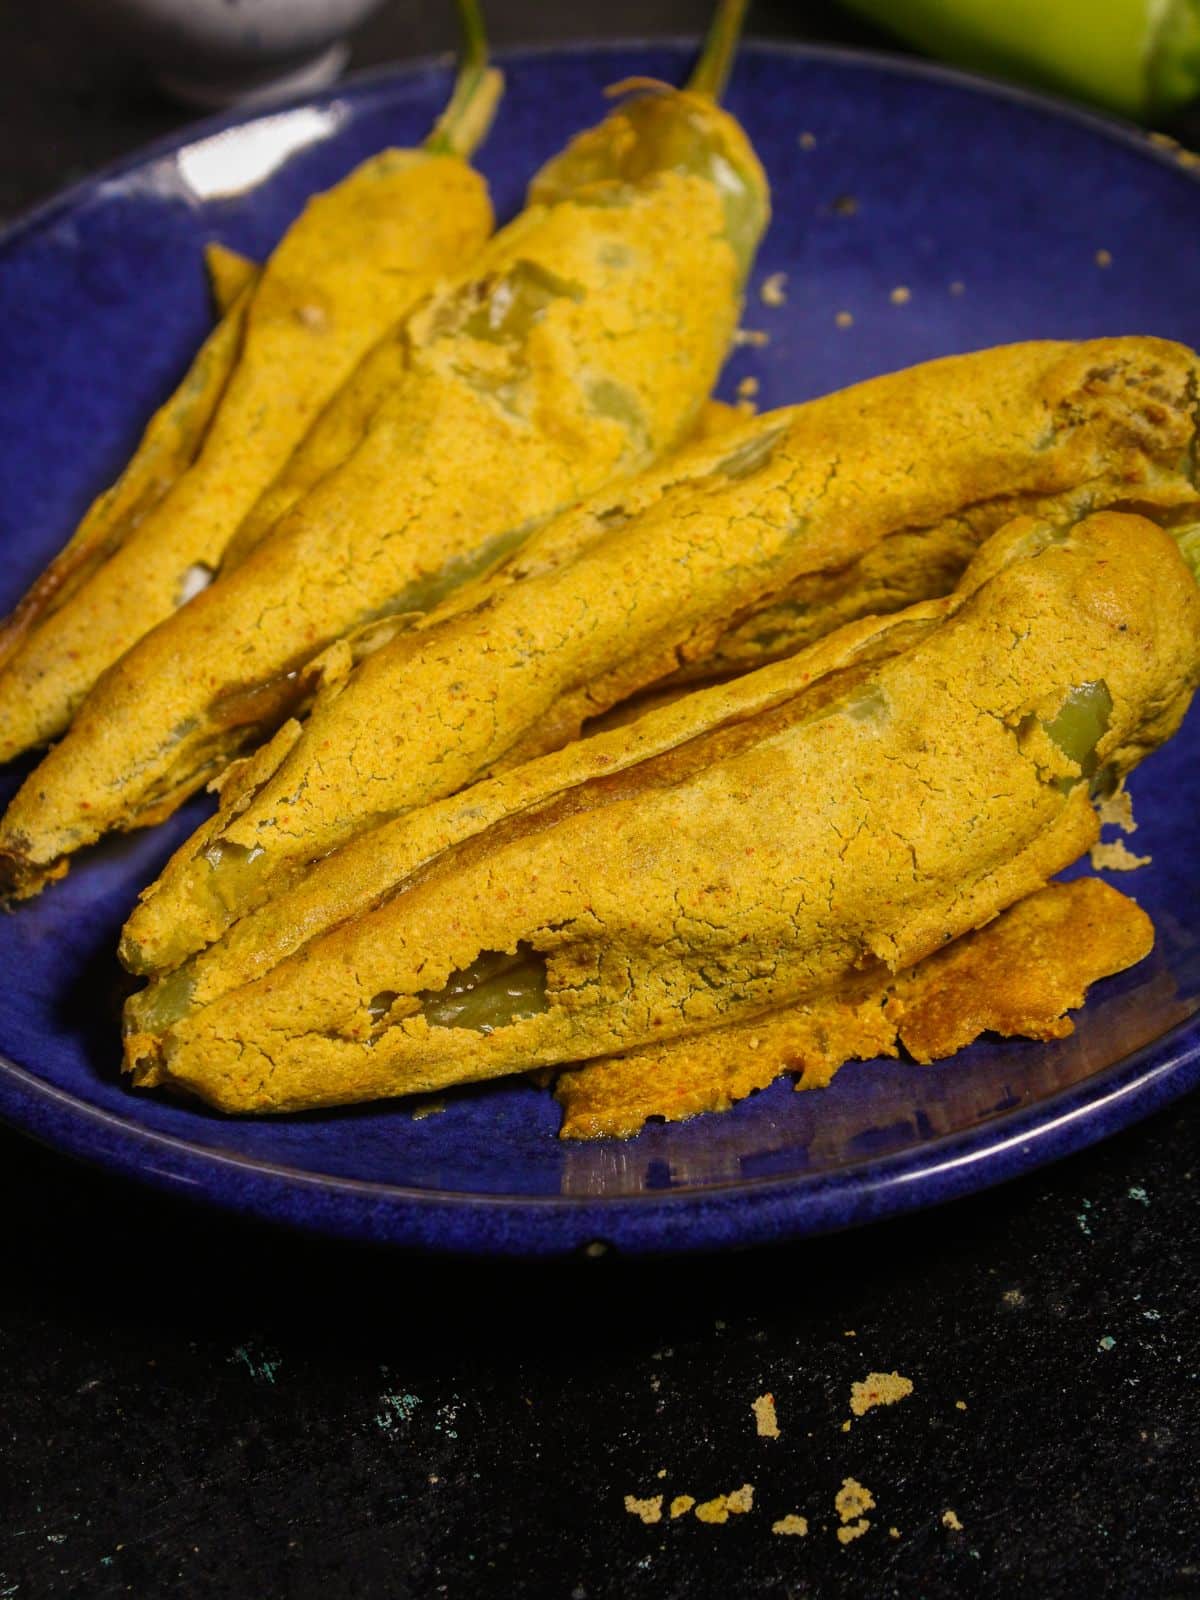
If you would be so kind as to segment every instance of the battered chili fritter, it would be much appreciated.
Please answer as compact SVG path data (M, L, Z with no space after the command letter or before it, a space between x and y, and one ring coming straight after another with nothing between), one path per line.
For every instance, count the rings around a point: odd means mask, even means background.
M978 931L970 932L903 973L863 976L836 990L753 1019L563 1071L555 1082L555 1094L563 1109L562 1138L631 1137L652 1117L675 1122L704 1112L725 1110L786 1072L797 1076L796 1089L825 1088L848 1060L897 1056L900 1043L921 1064L949 1057L985 1032L1042 1040L1067 1037L1075 1027L1066 1013L1082 1005L1090 984L1143 961L1154 945L1153 925L1136 903L1099 879L1083 878L1038 889Z
M430 297L396 334L400 376L373 413L361 442L343 465L320 480L239 564L128 651L99 681L64 738L26 783L0 826L0 866L8 892L24 896L65 870L68 855L108 831L156 821L302 704L329 663L311 672L307 664L330 643L382 617L422 610L510 552L556 511L654 461L692 431L736 327L742 285L767 215L765 179L740 127L705 96L657 89L636 97L574 143L533 181L530 207L491 241L470 275Z
M476 253L491 230L492 216L484 180L457 156L393 149L371 158L333 189L312 199L217 330L167 414L186 412L195 443L158 499L127 502L123 480L99 502L66 552L36 584L8 624L12 646L0 674L0 762L59 735L102 672L161 620L170 616L211 581L239 524L285 464L311 424L376 340L444 278ZM70 590L48 579L66 561L75 579ZM211 407L202 402L221 383ZM95 519L104 506L102 536Z
M378 908L318 937L254 983L232 990L156 1035L132 1034L128 1061L139 1083L167 1082L227 1111L288 1111L416 1092L622 1052L750 1018L916 962L1034 890L1089 847L1098 834L1090 789L1113 782L1177 728L1200 675L1200 592L1173 539L1141 517L1101 512L1069 528L1021 517L984 544L952 596L846 626L813 648L719 688L704 690L594 741L591 759L611 753L613 775L568 785L522 809L521 793L539 791L533 765L494 782L490 822L413 869ZM622 751L658 742L660 752L622 767Z
M1181 345L1131 338L1020 345L937 361L731 428L550 524L493 576L464 588L329 685L304 729L290 723L269 748L223 783L220 811L181 848L131 917L122 942L122 957L136 972L164 971L215 940L230 924L280 895L316 861L357 833L575 738L586 721L649 684L730 673L792 651L848 620L948 592L985 535L1022 508L1065 523L1096 506L1132 504L1168 523L1200 515L1200 498L1191 471L1197 358Z

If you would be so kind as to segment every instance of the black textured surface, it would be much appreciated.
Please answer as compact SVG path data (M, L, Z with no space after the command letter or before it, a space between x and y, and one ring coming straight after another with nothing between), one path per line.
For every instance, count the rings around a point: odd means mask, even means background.
M24 1596L478 1596L703 1600L744 1595L1185 1597L1200 1593L1195 1493L1198 1269L1194 1102L1036 1177L913 1220L813 1244L683 1265L586 1260L557 1271L430 1263L306 1242L200 1215L82 1171L10 1138L4 1151L3 1445L7 1511L0 1593ZM624 1509L624 1497L689 1494L701 1501L750 1482L755 1508L719 1527L685 1516L648 1527ZM843 1429L852 1380L895 1369L913 1381L914 1394ZM869 1531L846 1547L837 1542L834 1495L848 1475L874 1494ZM757 1438L750 1404L773 1393L782 1437ZM771 1523L792 1511L808 1518L807 1538L772 1535Z
M813 1245L682 1265L584 1261L564 1271L433 1264L291 1239L171 1205L0 1134L0 1202L6 1222L0 1269L0 1597L87 1596L561 1596L565 1600L704 1600L704 1596L1200 1596L1196 1421L1200 1358L1200 1229L1196 1217L1196 1100L1048 1172L917 1219ZM58 7L13 7L0 14L0 216L186 120L96 45L65 27ZM696 31L708 0L658 0L553 8L495 0L495 41ZM446 48L451 32L441 15L398 5L359 35L356 65ZM624 1496L709 1496L753 1484L754 1510L715 1527L688 1515L648 1527L624 1509ZM777 3L757 11L760 32L878 42L825 6ZM914 1381L913 1396L844 1428L852 1380L895 1369ZM846 1476L874 1494L867 1533L843 1547L833 1497ZM773 1392L783 1437L756 1437L750 1402ZM772 1522L792 1511L808 1519L807 1537L774 1536Z

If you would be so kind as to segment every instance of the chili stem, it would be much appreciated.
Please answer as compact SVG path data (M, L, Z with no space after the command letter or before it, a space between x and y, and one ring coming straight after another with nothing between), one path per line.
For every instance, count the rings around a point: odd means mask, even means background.
M488 66L488 45L483 16L477 0L457 0L462 42L459 67L450 101L425 142L425 148L432 153L454 155L467 160L488 133L503 87L503 78L499 71Z
M748 0L719 0L698 61L687 86L692 93L719 100L723 94L732 65L748 5Z

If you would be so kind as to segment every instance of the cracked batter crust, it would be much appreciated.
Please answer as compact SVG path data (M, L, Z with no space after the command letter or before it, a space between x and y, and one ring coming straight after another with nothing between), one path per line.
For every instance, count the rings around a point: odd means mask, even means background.
M737 426L687 448L659 467L554 521L497 572L457 593L324 689L305 728L278 740L272 755L225 784L220 810L179 850L128 921L122 959L141 973L171 968L296 881L309 865L360 831L568 742L586 721L647 685L744 670L809 643L846 621L948 592L983 538L1020 509L1067 521L1099 505L1134 503L1166 520L1198 514L1200 499L1187 467L1197 358L1182 346L1131 337L1071 345L1020 345L937 361Z
M1087 783L1093 772L1115 779L1176 729L1199 677L1200 593L1173 540L1142 518L1102 512L1068 530L1020 518L985 545L952 596L848 627L791 660L682 701L709 731L608 778L592 779L453 846L410 877L381 907L317 938L262 978L140 1041L130 1063L139 1082L167 1081L227 1111L284 1111L410 1093L615 1053L753 1017L873 971L903 969L997 914L1085 851L1098 832ZM647 717L679 717L678 705Z
M1152 923L1136 903L1099 879L1085 878L1036 890L981 929L968 933L901 974L881 973L750 1021L564 1071L554 1089L563 1109L562 1138L631 1137L653 1116L674 1122L704 1112L724 1110L787 1072L797 1075L797 1089L825 1088L846 1061L897 1055L900 1042L922 1064L949 1057L987 1030L1007 1037L1062 1038L1074 1031L1066 1012L1082 1005L1090 984L1144 960L1155 942Z
M0 762L59 735L104 668L212 579L242 519L288 459L310 425L375 341L447 275L476 253L492 229L492 213L483 179L456 157L393 149L370 158L333 189L310 200L234 309L210 342L209 367L223 353L231 368L192 452L156 503L137 502L120 519L107 515L103 540L89 537L86 575L30 618L28 596L16 614L22 621L21 638L0 672ZM45 577L31 593L45 592ZM198 380L194 369L184 389Z
M692 429L736 326L742 282L767 214L765 181L741 129L712 103L675 91L635 99L570 147L533 182L531 207L493 238L470 277L431 297L399 332L403 371L345 464L321 480L239 564L119 659L81 708L71 729L20 791L0 828L0 864L11 893L29 894L65 868L66 856L107 831L155 821L289 715L313 688L304 665L336 639L382 616L421 610L507 553L555 511L658 458Z

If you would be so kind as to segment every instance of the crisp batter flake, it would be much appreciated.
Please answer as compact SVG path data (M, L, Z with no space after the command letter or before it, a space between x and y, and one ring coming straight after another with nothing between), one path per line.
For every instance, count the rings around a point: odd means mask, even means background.
M563 1137L630 1137L652 1116L673 1121L705 1111L724 1109L787 1072L797 1075L799 1089L824 1088L845 1061L895 1055L901 1042L921 1061L947 1058L986 1030L1010 1037L1053 1038L1072 1031L1066 1012L1082 1004L1090 984L1143 960L1153 945L1153 925L1137 904L1100 880L1087 878L1043 888L906 974L890 975L743 1024L566 1071L557 1078L556 1093L564 1110Z

